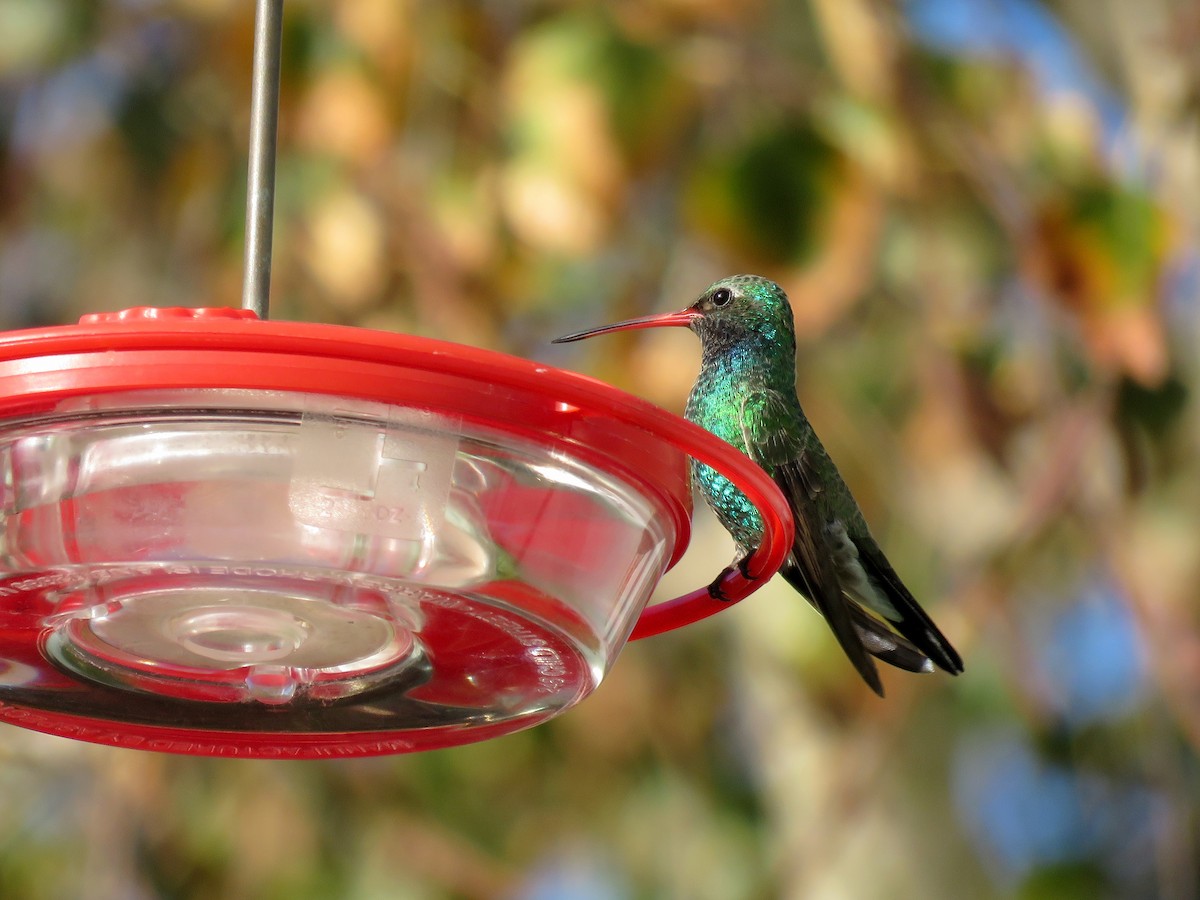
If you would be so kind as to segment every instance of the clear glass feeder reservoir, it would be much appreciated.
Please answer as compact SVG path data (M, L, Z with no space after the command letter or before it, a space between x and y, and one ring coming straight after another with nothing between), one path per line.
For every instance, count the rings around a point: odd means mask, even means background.
M0 538L0 721L120 746L212 755L307 756L392 753L458 744L527 727L570 707L596 687L632 631L658 579L687 546L690 502L685 455L645 426L660 411L587 379L479 350L348 328L268 322L234 310L138 310L86 318L80 326L0 335L0 471L4 489Z

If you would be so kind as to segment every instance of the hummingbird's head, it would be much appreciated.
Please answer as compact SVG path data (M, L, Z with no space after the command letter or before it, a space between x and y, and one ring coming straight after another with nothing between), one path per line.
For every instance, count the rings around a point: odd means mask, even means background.
M772 280L752 275L738 275L721 279L707 288L688 309L694 314L687 324L700 338L707 353L749 343L763 343L770 346L794 344L794 329L792 308L784 290Z
M736 275L717 281L705 290L690 307L676 312L651 315L574 333L555 339L555 343L569 342L615 331L666 326L689 327L701 339L706 358L736 346L755 344L774 347L790 347L794 350L795 342L792 310L786 294L778 284L763 277L751 275Z

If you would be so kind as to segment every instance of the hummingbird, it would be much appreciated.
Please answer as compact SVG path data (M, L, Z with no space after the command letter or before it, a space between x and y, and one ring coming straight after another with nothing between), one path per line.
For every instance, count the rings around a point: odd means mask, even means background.
M796 343L792 307L783 288L760 275L736 275L713 283L687 309L632 319L559 337L554 343L570 342L623 330L670 326L690 328L701 340L702 365L686 405L685 417L741 450L772 477L790 506L795 526L793 545L779 573L823 615L841 648L867 685L881 697L885 694L873 657L906 671L931 673L936 667L955 675L963 671L962 659L904 585L869 530L861 510L802 409L795 388ZM755 506L726 477L694 459L690 462L693 482L736 544L737 555L732 566L746 576L745 563L762 541L763 522ZM714 599L725 600L720 587L725 571L708 588Z

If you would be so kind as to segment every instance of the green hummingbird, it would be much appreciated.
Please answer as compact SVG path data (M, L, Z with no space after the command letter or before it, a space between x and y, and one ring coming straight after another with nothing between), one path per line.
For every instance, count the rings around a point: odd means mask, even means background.
M805 415L795 391L796 343L792 309L785 291L773 281L754 275L738 275L715 282L684 310L633 319L560 337L554 343L568 342L621 330L668 326L689 327L702 341L702 367L687 402L685 417L744 452L773 478L791 507L795 525L794 545L779 573L821 612L855 669L875 692L883 697L883 686L871 655L909 672L931 672L936 666L954 675L963 671L962 659L907 589L872 536L859 507ZM735 565L745 575L744 563L762 540L763 526L759 512L738 488L713 469L692 459L692 479L737 546ZM719 576L708 589L715 599L722 599Z

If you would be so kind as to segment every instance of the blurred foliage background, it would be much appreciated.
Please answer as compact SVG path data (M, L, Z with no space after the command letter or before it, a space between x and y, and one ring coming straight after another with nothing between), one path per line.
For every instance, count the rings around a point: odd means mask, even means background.
M886 703L868 694L812 610L777 584L710 621L627 648L609 680L574 712L535 730L476 746L407 757L312 763L200 760L101 748L0 727L0 896L18 898L823 898L1193 898L1200 895L1200 613L1200 423L1194 403L1200 272L1195 243L1200 196L1200 7L1186 0L576 0L288 0L286 12L273 315L410 332L506 351L590 373L679 412L699 362L695 338L672 330L555 348L547 340L574 328L685 305L713 279L739 270L771 275L789 290L798 317L800 397L894 562L967 659L964 677L889 677ZM0 0L0 324L8 328L73 321L80 313L142 305L239 305L252 4L235 0ZM664 598L709 581L731 550L720 528L700 510L692 551L659 589Z

